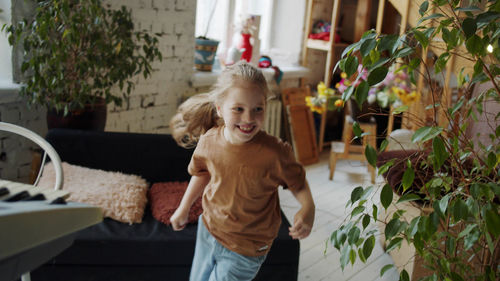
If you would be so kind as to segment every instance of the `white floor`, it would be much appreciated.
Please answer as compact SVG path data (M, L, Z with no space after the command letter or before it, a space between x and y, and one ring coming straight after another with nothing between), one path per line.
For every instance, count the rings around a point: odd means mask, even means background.
M305 239L301 240L301 251L299 265L299 281L309 280L313 281L328 280L340 281L345 280L360 280L364 281L383 280L391 281L400 279L396 269L392 269L380 277L380 269L385 265L393 262L391 257L383 251L381 244L377 242L371 256L365 264L358 259L354 265L349 264L342 272L339 259L340 255L339 251L329 244L325 243L332 233L349 214L346 210L345 206L350 197L351 191L358 186L368 187L370 183L366 165L358 161L338 160L333 182L328 179L328 151L323 151L320 156L320 162L306 166L307 176L316 206L316 214L315 223L311 235ZM289 221L293 223L293 217L300 206L289 191L280 190L280 198L282 208ZM378 177L376 185L383 183L383 179ZM372 199L376 205L378 194Z

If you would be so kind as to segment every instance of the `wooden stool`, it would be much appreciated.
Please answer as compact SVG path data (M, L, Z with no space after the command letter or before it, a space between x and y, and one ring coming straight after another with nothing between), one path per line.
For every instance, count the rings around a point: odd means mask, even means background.
M368 163L365 157L364 153L366 145L369 144L376 149L376 123L359 123L361 129L365 134L362 138L362 145L356 145L350 144L354 135L352 126L354 121L350 116L346 115L345 118L342 137L343 141L341 142L331 142L331 148L329 166L330 171L329 178L331 181L333 178L336 165L337 159L348 159L352 160L365 161L368 166L368 170L371 175L371 182L375 183L375 168Z

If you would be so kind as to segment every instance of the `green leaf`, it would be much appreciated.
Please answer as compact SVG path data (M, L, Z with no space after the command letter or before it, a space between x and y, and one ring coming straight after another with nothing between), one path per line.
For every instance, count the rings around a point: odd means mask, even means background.
M407 271L404 269L403 269L400 274L400 279L398 280L403 281L410 281L409 275Z
M409 56L409 55L414 53L414 49L410 47L406 47L399 50L393 55L395 59L396 58L400 58L404 57Z
M356 259L356 251L353 249L352 248L349 254L349 259L352 265L355 263Z
M497 162L497 157L495 153L493 152L489 152L487 159L487 165L489 169L493 169L496 166Z
M376 68L369 74L367 79L370 86L372 86L384 80L388 72L388 68L383 66Z
M397 237L393 239L389 242L389 244L386 248L386 252L389 252L395 249L396 248L401 246L403 239L402 237Z
M387 149L388 143L389 143L387 139L384 139L381 144L379 150L379 152L381 152L385 151L386 147ZM500 127L500 126L498 127L499 129ZM500 130L499 131L500 133Z
M465 19L464 20L462 24L462 28L465 34L467 39L474 35L476 32L477 27L475 19L469 17Z
M468 235L471 231L477 227L477 225L475 224L471 224L467 225L465 229L459 233L458 237L456 238L460 239Z
M500 13L491 11L487 11L487 12L477 15L476 19L478 24L487 24L496 20L499 18L500 18Z
M368 162L372 167L376 168L377 154L376 150L370 145L368 143L365 148L365 156Z
M370 222L370 216L367 214L366 213L363 217L362 222L363 230L366 229L367 225L368 226Z
M350 54L351 52L356 50L356 48L359 48L359 42L355 42L357 43L354 43L350 45L345 49L344 50L342 53L341 57L344 58L345 56Z
M466 204L464 203L462 199L458 198L453 205L452 210L453 217L457 223L459 220L466 219L468 215L468 208Z
M455 251L456 247L456 239L454 237L450 236L446 238L445 245L446 249L449 253L453 253Z
M428 46L429 42L429 41L426 35L422 32L417 30L413 30L415 37L420 44L425 48Z
M493 235L496 240L500 234L500 217L498 213L490 209L485 211L485 219L487 228Z
M384 164L378 168L378 175L382 175L387 172L390 168L391 167L393 166L395 160L393 159L389 161Z
M415 176L415 175L414 171L412 167L407 167L403 175L402 182L403 188L403 192L405 192L413 183Z
M470 12L481 11L481 9L479 7L475 6L467 6L469 7L464 7L456 8L455 11L466 12Z
M414 58L410 61L409 66L408 64L410 70L414 70L415 69L419 66L420 66L421 60L420 58Z
M351 206L355 202L360 199L363 193L363 187L359 186L358 185L351 193Z
M416 194L411 193L407 193L400 197L400 199L396 202L399 203L413 201L419 200L422 198Z
M392 203L393 197L393 192L391 187L389 184L385 184L381 191L380 198L382 205L386 210L391 203Z
M447 159L448 159L449 155L447 152L443 142L441 138L437 137L435 137L432 142L433 148L433 156L434 163L433 161L435 171L438 171Z
M398 218L394 218L396 219L393 219L386 225L385 230L385 236L386 240L389 240L400 232L401 222Z
M347 235L348 241L348 243L352 245L357 243L356 242L358 241L360 234L360 229L357 227L355 226L351 228Z
M368 187L364 190L362 195L361 198L362 201L365 201L368 197L373 191L374 190L374 186L370 186ZM361 202L360 203L361 205ZM363 203L364 205L364 202Z
M370 237L366 239L363 245L363 256L367 259L369 258L373 250L375 244L375 240L376 240L374 235L371 235Z
M439 56L435 63L435 73L439 73L444 70L448 61L450 57L450 55L447 51ZM448 44L448 46L451 46L451 44Z
M378 218L378 209L377 205L373 204L372 207L373 211L372 212L373 220L376 222ZM392 199L391 200L392 202Z
M360 137L362 133L362 131L358 122L356 120L353 124L353 131L356 137Z
M439 13L434 13L436 14L432 14L428 16L422 18L418 21L417 25L419 25L423 22L427 20L443 17L445 17L444 15Z
M371 50L372 50L376 47L377 43L377 41L373 38L366 40L361 44L360 51L363 57L367 56L369 55Z
M440 200L439 201L439 206L441 213L445 214L446 212L451 195L452 194L447 194Z
M388 264L384 266L383 266L381 270L380 271L380 275L381 277L389 270L393 268L394 268L394 264Z
M368 96L369 88L370 88L368 82L364 81L362 81L358 86L356 89L355 96L356 103L357 103L359 108L361 108L361 107L366 100Z
M396 115L407 111L409 108L409 106L405 105L401 106L400 106L396 108L393 110L393 114L397 114Z
M412 142L416 143L417 142L424 142L434 138L440 134L443 130L442 128L438 127L421 127L413 134L412 138Z
M391 60L388 58L382 58L380 59L379 59L373 64L369 67L369 70L375 69L384 65L389 61Z
M417 233L418 229L418 225L421 217L420 216L416 216L418 217L413 218L408 229L408 234L410 239L411 238Z
M365 207L363 206L358 206L356 207L355 207L351 213L351 218L356 216L363 212L365 209Z
M424 15L427 10L429 6L429 5L428 1L424 1L420 6L419 10L419 14L422 16Z
M495 250L495 245L494 247L493 241L489 233L487 232L486 231L485 235L488 246L489 249L491 254L493 255Z
M453 106L453 107L448 110L449 114L453 116L464 104L464 100L465 99L461 98L458 103Z
M387 35L380 38L377 49L381 52L385 50L389 50L392 54L395 44L396 45L398 41L398 36L394 34L390 35Z
M347 76L348 77L352 76L357 70L359 62L358 63L358 58L355 56L350 56L345 59L345 69L343 69Z
M372 49L369 54L372 64L364 66L366 67L370 67L367 69L371 70L376 68L382 65L383 60L387 60L388 61L390 59L386 58L382 59L382 63L380 59L381 53L375 49ZM373 66L376 64L377 64L377 66Z
M350 256L351 247L350 245L346 245L346 246L342 248L341 253L340 261L341 263L341 267L343 271L345 267L348 264Z
M481 39L478 35L474 34L466 40L466 44L465 44L467 49L472 55L476 55L480 56L485 50L485 45L484 47L483 42Z
M352 85L350 86L346 89L342 95L342 100L346 101L350 100L351 97L354 91L354 87Z
M464 250L468 250L472 248L477 242L479 239L481 234L479 230L480 229L474 228L469 234L465 236L464 241Z
M358 249L358 255L360 260L364 263L366 263L366 259L363 254L362 249L360 246Z

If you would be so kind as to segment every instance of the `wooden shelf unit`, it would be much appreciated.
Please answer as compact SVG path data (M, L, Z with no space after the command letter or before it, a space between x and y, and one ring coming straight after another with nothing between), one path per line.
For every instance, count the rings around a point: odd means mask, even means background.
M319 19L314 17L313 14L315 5L323 5L332 0L308 0L307 5L304 40L302 56L302 65L307 67L309 51L312 50L326 51L326 61L323 81L325 85L330 86L333 78L333 69L336 64L338 59L343 51L350 44L345 42L335 42L335 32L340 24L342 5L349 3L353 3L353 0L333 0L330 20L331 25L329 41L310 39L309 36L313 27L313 22ZM355 12L351 15L354 20L354 42L359 41L365 31L369 29L371 12L372 0L357 0ZM318 140L318 148L320 152L323 147L326 122L326 110L322 115ZM304 79L301 79L301 86L305 85Z
M319 20L313 17L314 6L324 4L324 2L329 0L320 1L316 0L308 0L307 5L304 40L302 56L302 65L307 66L309 50L319 50L327 52L325 69L323 82L328 86L331 82L333 74L332 72L336 63L336 59L349 44L345 42L335 42L335 31L339 27L342 7L342 5L349 2L352 3L352 0L333 0L333 4L330 19L331 25L329 41L322 40L310 39L309 36L312 30L314 21ZM355 14L351 16L355 18L354 23L354 42L359 41L359 40L364 32L369 29L372 0L357 0L356 9Z

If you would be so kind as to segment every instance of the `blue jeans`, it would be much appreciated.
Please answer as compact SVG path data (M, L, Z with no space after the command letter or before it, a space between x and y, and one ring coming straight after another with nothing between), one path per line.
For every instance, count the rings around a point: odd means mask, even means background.
M204 223L200 216L198 224L195 252L190 274L190 281L221 281L225 280L230 281L237 281L252 280L257 274L267 255L256 257L250 257L241 255L227 249L218 242L208 231L204 225Z

